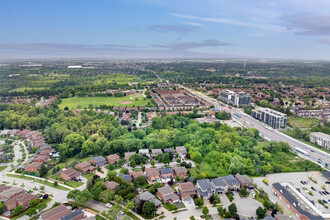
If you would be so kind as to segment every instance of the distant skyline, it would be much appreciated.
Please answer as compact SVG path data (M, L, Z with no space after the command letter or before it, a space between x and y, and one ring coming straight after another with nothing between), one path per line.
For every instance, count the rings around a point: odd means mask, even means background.
M109 58L113 59L138 58L238 58L330 60L330 1L326 0L200 0L99 0L95 1L85 0L58 0L54 1L36 0L11 0L0 2L0 59L45 58Z

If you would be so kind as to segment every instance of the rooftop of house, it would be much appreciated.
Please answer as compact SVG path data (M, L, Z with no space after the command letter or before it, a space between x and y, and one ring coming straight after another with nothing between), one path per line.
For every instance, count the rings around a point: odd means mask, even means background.
M204 191L215 189L215 188L209 179L200 179L202 180L197 180L197 184L199 185L203 192Z
M130 175L128 174L124 174L120 173L119 175L118 173L118 176L126 181L130 182L131 180L132 182L132 179Z
M160 173L160 174L164 175L165 174L173 174L173 169L172 168L168 168L160 167L162 168L158 168L158 169Z
M148 176L155 176L160 175L159 170L156 168L146 168L145 171Z
M105 158L102 156L98 156L96 157L95 157L91 160L93 160L97 163L100 162L105 161Z
M66 215L59 219L62 220L70 220L74 219L74 218L79 216L85 213L83 211L82 209L76 209L76 210Z
M106 181L105 183L105 187L108 189L114 190L117 186L120 186L120 184L116 182L112 181Z
M217 187L226 187L227 185L224 181L222 177L218 177L216 178L211 180L213 184Z
M116 154L111 154L113 155L108 155L107 158L107 160L115 160L119 159L119 156Z
M177 174L180 173L187 173L187 171L186 167L178 167L176 166L173 168L174 170Z
M182 190L182 191L186 191L195 190L195 187L192 182L181 182L180 181L179 186Z
M67 215L71 213L71 209L70 211L65 205L62 204L45 212L40 215L41 219L45 220L49 220L60 219L62 217Z
M240 185L240 183L233 175L229 175L224 177L223 178L227 184L229 184L231 186L235 186Z

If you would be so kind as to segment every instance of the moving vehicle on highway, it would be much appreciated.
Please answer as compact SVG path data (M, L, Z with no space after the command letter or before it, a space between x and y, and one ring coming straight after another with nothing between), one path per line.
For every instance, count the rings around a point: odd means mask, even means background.
M241 115L235 112L234 115L237 117L241 118Z

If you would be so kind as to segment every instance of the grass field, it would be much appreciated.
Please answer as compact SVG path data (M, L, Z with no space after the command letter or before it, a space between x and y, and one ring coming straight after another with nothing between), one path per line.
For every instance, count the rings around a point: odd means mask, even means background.
M288 123L290 123L292 127L307 128L307 129L319 124L320 122L320 120L315 118L309 118L293 117L289 117L288 119Z
M0 166L0 171L2 171L8 167L6 166Z
M70 110L75 109L77 109L78 105L80 105L81 109L88 108L89 103L94 105L92 106L108 105L120 107L146 106L148 102L147 98L146 100L142 95L130 95L132 96L116 97L75 97L71 98L63 99L61 104L59 106L60 109L64 109L64 107L68 107ZM129 104L121 104L121 102L132 102ZM138 98L138 100L137 101L134 99Z

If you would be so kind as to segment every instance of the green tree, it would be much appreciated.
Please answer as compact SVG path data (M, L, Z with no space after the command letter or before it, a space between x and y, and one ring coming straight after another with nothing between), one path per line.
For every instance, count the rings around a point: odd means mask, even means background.
M145 202L142 207L142 213L148 216L150 216L155 213L157 209L156 208L155 204L152 202Z
M229 211L232 216L232 217L236 215L237 213L237 207L235 203L231 203L228 208Z
M198 207L202 207L204 204L203 198L202 197L198 197L200 198L195 199L195 203Z
M126 208L128 209L132 209L130 210L134 209L135 206L133 201L128 201L127 205L126 203Z
M241 197L246 197L250 194L249 193L248 191L245 187L241 189L239 193Z
M37 212L36 208L30 208L24 213L27 215L31 217L32 216L36 214L37 214Z
M209 213L209 210L205 205L202 210L202 212L205 216L206 215Z
M4 205L2 205L4 204L0 202L0 214L4 213L5 209Z
M43 164L42 164L39 171L40 176L43 177L47 174L48 170L46 166Z
M37 206L40 202L40 199L36 198L32 200L29 202L29 204L32 208L33 207Z
M88 201L92 200L93 196L88 190L85 190L81 191L77 197L77 202L83 205L87 203Z
M150 165L151 163L152 167L155 167L156 162L154 161L156 160L151 160Z
M16 207L16 208L11 211L12 216L13 215L17 215L24 211L24 206L20 205Z
M163 157L162 162L165 164L169 164L171 162L169 157L168 153L165 153Z
M80 190L77 189L73 190L69 191L69 192L67 196L68 199L72 199L76 202L74 203L77 203L77 197L80 193Z
M258 217L258 219L263 219L266 213L266 210L264 208L260 207L259 206L256 210L256 214Z

